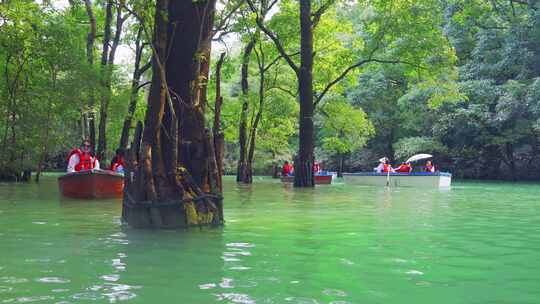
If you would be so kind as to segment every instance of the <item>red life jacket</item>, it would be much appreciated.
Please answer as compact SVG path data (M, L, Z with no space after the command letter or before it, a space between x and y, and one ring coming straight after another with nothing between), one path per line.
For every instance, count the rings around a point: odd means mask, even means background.
M318 173L320 170L320 165L316 162L314 162L313 167L313 169L314 173Z
M285 176L290 175L292 172L292 167L293 169L292 165L288 164L286 164L285 166L284 164L282 171L282 175Z
M123 159L120 158L119 160L117 157L111 166L111 171L116 171L119 166L125 167L124 164Z
M409 173L410 171L411 166L410 168L410 166L405 164L406 165L400 165L400 167L399 167L394 171L398 172L403 173Z
M383 172L388 173L386 172L391 172L391 165L389 164L384 164L383 167Z
M69 158L74 154L77 154L79 158L79 162L74 168L76 172L83 170L90 170L94 168L95 166L95 159L89 154L91 153L83 152L79 149L75 149L70 152L68 159L69 162Z

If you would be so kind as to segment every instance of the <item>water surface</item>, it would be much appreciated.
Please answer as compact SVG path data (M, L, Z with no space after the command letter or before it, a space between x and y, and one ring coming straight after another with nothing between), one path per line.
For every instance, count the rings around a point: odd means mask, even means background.
M538 303L540 298L540 187L536 184L484 183L455 183L451 190L390 189L339 184L299 190L270 179L256 178L253 186L237 185L231 178L225 182L225 227L221 229L194 229L187 231L148 231L131 229L120 224L121 204L119 200L87 201L64 199L59 196L55 176L48 176L39 184L0 184L0 303L334 303Z

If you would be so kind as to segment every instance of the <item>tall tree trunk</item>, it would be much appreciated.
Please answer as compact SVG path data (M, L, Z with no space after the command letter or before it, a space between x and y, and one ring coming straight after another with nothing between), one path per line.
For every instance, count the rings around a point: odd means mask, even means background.
M301 63L298 76L299 84L300 111L299 126L299 150L294 163L295 170L294 187L314 187L313 163L314 157L314 139L313 116L314 109L313 96L312 72L313 66L313 35L311 17L311 0L300 0L300 16L301 38Z
M345 159L345 155L342 153L340 153L339 156L339 166L337 174L338 177L343 177L344 165Z
M45 128L42 147L42 152L38 164L35 178L35 182L39 182L43 166L43 162L45 161L48 151L49 137L50 123L52 111L52 103L55 98L50 98L47 109L47 116L45 124ZM54 63L51 68L52 92L56 92L56 86L57 72Z
M119 149L126 150L129 138L129 133L132 123L133 118L136 110L138 98L138 94L140 87L140 79L142 75L151 65L147 64L141 68L140 66L144 45L142 42L142 34L143 30L142 25L138 31L136 41L136 52L135 63L131 87L131 91L129 103L128 108L128 112L125 117L120 140Z
M201 83L205 74L204 59L197 55L210 53L211 31L216 0L198 1L177 1L157 0L156 5L152 65L153 73L143 135L141 140L139 127L127 158L126 186L122 217L131 225L138 227L174 227L207 224L221 224L223 220L222 204L217 186L217 169L212 136L204 127L204 99L206 86Z
M505 152L507 161L506 161L508 166L510 170L510 177L512 181L516 181L516 166L515 162L513 145L510 143L506 143L505 146Z
M250 177L247 159L247 119L249 108L249 84L248 80L249 74L249 64L251 53L255 45L255 38L252 38L246 46L244 50L241 71L241 81L242 97L243 101L239 125L239 159L237 169L237 182L250 183Z
M116 8L116 19L115 34L111 42L111 34L112 12L113 2L112 0L108 0L106 6L106 16L104 30L103 49L101 59L101 99L100 110L99 133L97 155L101 161L105 161L107 148L106 129L107 125L108 109L112 94L111 89L113 66L117 47L118 47L121 37L123 24L125 20L122 16L122 11L123 1L120 1Z
M101 60L101 73L100 78L101 90L100 114L99 129L99 134L97 146L97 156L100 161L105 162L104 155L106 148L106 126L108 105L110 98L110 76L109 67L107 66L111 36L112 10L113 3L112 0L107 0L106 5L105 23L104 27Z
M256 115L251 127L249 141L249 145L247 161L247 175L248 175L246 180L250 183L252 183L253 171L253 164L254 154L256 146L256 138L257 134L258 126L260 122L264 108L265 92L265 71L266 71L264 59L264 55L261 51L260 55L256 52L258 61L259 79L259 90L258 94L259 100L259 104Z
M216 79L215 83L216 88L215 97L214 116L213 129L213 133L215 152L216 163L218 172L218 186L221 193L222 191L223 161L224 155L224 135L221 129L221 109L223 101L221 94L221 70L225 57L224 51L220 56L220 57L216 65Z
M82 138L86 137L88 134L90 141L94 146L96 142L95 117L95 111L94 113L95 101L94 87L93 83L89 89L88 104L88 109L83 108L81 112L82 120L87 122L88 126L87 134L83 131ZM87 38L86 50L87 62L91 68L94 64L93 49L94 51L94 44L97 33L96 19L93 12L92 4L91 0L84 0L87 14L88 15L90 28Z

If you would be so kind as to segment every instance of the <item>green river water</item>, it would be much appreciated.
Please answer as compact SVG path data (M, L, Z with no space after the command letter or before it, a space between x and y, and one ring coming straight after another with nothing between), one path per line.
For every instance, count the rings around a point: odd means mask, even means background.
M225 181L225 224L224 228L182 231L148 231L131 229L120 224L121 200L87 201L64 199L58 195L56 176L48 176L39 184L0 184L0 303L334 303L540 303L540 186L536 184L488 183L473 182L455 183L450 190L425 190L410 188L389 189L346 185L342 183L299 190L270 179L257 178L252 186L237 185L231 178Z

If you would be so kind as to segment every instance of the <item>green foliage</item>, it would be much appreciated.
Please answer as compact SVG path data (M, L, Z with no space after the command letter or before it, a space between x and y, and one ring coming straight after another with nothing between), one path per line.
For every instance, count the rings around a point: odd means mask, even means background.
M367 115L360 109L355 108L348 103L342 98L335 97L331 100L327 100L326 104L322 107L321 112L324 116L322 123L321 136L322 134L322 148L328 152L338 154L345 154L359 149L365 146L369 138L374 135L374 129L372 123L367 119Z
M413 155L421 153L438 154L442 154L446 153L446 147L435 139L427 137L407 137L401 139L393 145L396 152L397 159L405 160L409 157Z

